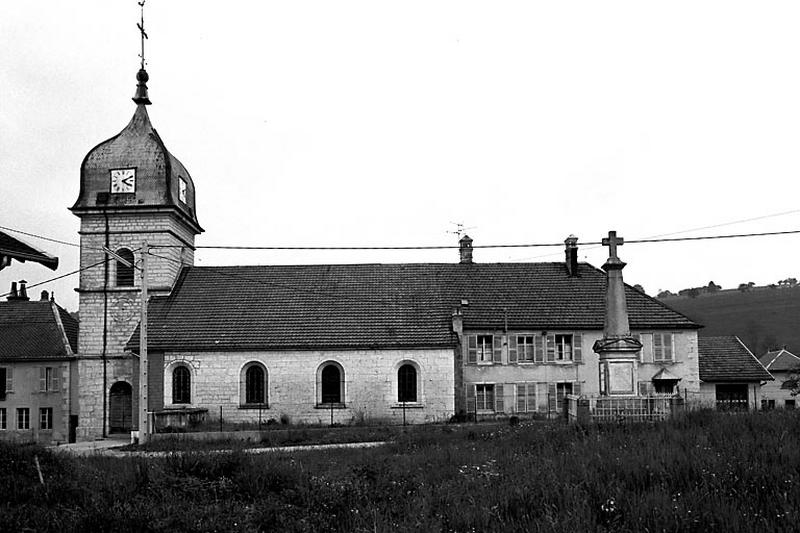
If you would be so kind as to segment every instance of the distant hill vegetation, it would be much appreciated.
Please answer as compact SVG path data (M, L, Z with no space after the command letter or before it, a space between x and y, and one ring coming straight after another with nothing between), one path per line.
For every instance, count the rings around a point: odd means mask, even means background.
M715 285L709 292L708 287L700 287L681 291L682 295L675 295L666 291L659 294L659 299L672 308L684 314L705 327L699 331L699 336L737 335L757 357L764 354L770 348L785 346L794 353L800 353L800 286L793 277L774 285L758 287L751 283L740 284L739 288L724 290Z

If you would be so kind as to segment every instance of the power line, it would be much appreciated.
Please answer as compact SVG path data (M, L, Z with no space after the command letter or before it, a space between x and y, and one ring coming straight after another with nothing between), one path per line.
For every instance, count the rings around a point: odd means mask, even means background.
M30 289L39 286L61 279L81 272L95 267L100 265L110 260L108 258L101 261L88 266L73 271L50 279L40 282L26 286L26 289ZM13 293L10 292L0 295L0 298L4 298L11 295Z
M32 233L27 232L17 229L7 227L3 226L0 226L0 229L13 232L43 240L65 245L76 247L80 247L80 244L64 241L47 237Z

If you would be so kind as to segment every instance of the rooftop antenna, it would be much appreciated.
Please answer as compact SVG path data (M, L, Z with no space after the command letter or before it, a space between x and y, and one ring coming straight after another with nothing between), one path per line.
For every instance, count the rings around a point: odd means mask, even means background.
M465 234L467 230L476 229L476 227L465 227L463 223L453 222L451 220L450 224L455 225L456 227L455 231L448 230L447 233L454 234L460 238Z
M140 22L136 24L140 31L141 39L141 52L139 56L141 61L141 69L144 70L146 62L145 59L145 40L149 38L144 28L144 19L143 17L144 7L146 0L142 0L141 2L137 2L140 7Z

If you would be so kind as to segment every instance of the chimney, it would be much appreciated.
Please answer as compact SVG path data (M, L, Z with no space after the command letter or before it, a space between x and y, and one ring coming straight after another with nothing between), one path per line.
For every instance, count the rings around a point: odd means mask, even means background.
M26 281L22 279L19 283L19 291L17 287L17 282L11 282L11 290L9 295L7 298L8 301L25 301L29 300L26 290Z
M565 245L565 265L567 273L569 277L576 277L578 274L578 250L577 246L578 238L572 234L564 241Z
M473 264L472 255L472 244L473 240L466 234L459 240L460 264Z
M49 299L49 294L47 290L43 290L40 294L40 301L48 301Z

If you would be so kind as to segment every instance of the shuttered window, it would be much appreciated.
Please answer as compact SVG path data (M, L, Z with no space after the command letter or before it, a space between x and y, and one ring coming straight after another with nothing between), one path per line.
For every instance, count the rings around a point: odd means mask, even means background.
M582 334L576 333L574 334L551 334L546 336L546 362L571 362L582 363Z
M491 335L477 335L477 359L478 363L490 363L493 361L494 347L494 337Z
M467 339L467 364L481 364L502 363L502 357L503 337L499 335L469 335Z
M478 411L495 411L495 384L477 384L475 387L475 397L476 407Z
M120 287L130 287L134 286L134 268L133 266L129 266L117 260L116 263L116 285ZM125 260L132 265L134 262L134 256L133 252L125 248L123 248L116 251L117 255Z
M60 369L56 367L39 367L39 392L58 392L60 389Z
M653 354L655 362L666 362L673 361L673 333L653 333Z
M532 383L520 383L516 384L516 409L518 413L531 413L537 411L537 391L538 387L537 383L530 382Z
M518 362L523 363L532 363L535 359L535 349L534 336L516 336L516 349Z

